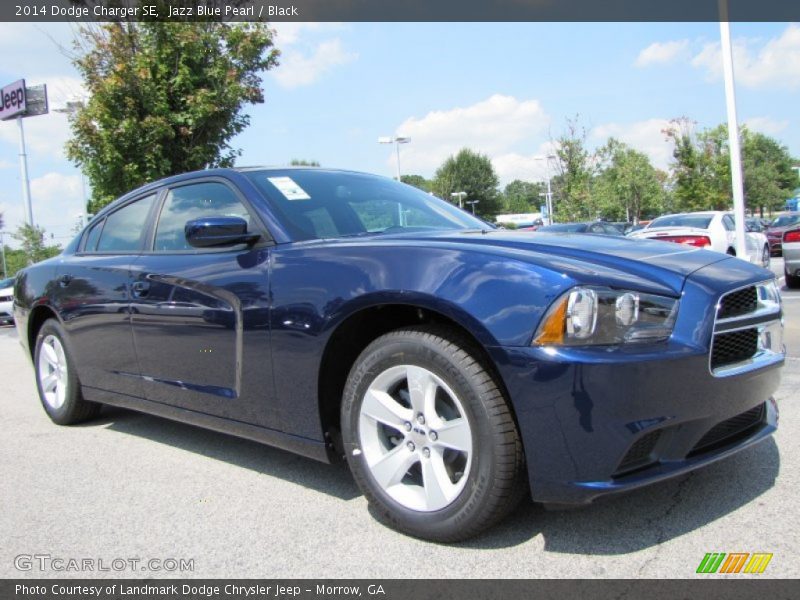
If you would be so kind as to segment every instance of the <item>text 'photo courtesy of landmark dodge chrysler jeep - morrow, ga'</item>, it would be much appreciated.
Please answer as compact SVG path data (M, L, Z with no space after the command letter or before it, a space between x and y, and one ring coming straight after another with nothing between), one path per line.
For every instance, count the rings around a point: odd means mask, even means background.
M32 359L41 403L53 422L66 425L90 419L103 403L138 410L263 442L324 461L346 458L355 480L381 520L403 532L435 541L467 539L501 519L525 496L549 505L578 505L687 472L759 442L776 430L777 406L773 398L784 357L781 299L772 272L723 254L662 242L593 235L500 231L432 195L383 177L335 169L213 169L171 177L139 188L104 208L59 256L27 268L16 278L14 316L21 341Z

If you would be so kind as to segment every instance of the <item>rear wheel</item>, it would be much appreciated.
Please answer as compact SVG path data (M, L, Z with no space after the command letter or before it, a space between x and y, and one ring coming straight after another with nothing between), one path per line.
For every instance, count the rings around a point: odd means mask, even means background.
M789 272L785 270L785 281L786 287L792 289L796 289L800 288L800 277L793 275L789 274Z
M764 246L762 253L762 266L765 268L769 268L771 259L771 255L770 253L769 246Z
M43 324L36 338L34 358L37 386L42 405L52 421L61 425L75 424L95 417L100 409L100 405L84 400L81 394L80 386L63 327L53 318Z
M469 342L451 330L437 327L404 329L381 336L365 349L350 372L344 394L341 419L347 459L356 481L380 519L392 527L415 536L436 541L453 542L471 537L498 521L517 505L525 490L522 447L511 412L496 382L469 350Z

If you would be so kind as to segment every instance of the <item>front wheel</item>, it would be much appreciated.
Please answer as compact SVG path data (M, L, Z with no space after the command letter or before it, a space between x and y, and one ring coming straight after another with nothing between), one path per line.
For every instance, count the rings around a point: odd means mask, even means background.
M341 419L347 459L356 481L381 521L408 534L435 541L451 542L469 538L498 521L514 508L525 492L522 446L511 412L496 382L475 357L468 341L452 330L436 327L396 330L373 341L358 358L349 375L344 394Z
M63 327L53 318L43 324L36 338L34 357L34 365L39 396L43 407L52 421L61 425L71 425L90 419L97 415L101 405L83 400L79 383Z

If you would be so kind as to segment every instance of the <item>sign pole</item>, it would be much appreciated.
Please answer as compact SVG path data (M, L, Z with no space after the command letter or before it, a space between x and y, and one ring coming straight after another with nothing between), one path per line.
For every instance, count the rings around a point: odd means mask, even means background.
M26 148L24 134L23 119L21 115L16 117L19 133L19 151L22 187L23 198L25 207L27 224L33 227L33 220L30 190L30 184L28 174Z

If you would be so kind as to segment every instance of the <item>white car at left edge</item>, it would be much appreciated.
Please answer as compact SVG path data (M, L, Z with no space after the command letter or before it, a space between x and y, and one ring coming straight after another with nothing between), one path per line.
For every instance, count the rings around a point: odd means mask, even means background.
M689 245L736 256L736 241L735 224L733 214L725 211L706 211L665 215L653 220L644 228L628 234L628 237L640 239L652 239ZM745 236L747 256L741 258L766 268L770 265L770 250L767 238L762 232L746 231Z
M0 280L0 325L5 325L13 323L13 296L14 278L12 277L6 279Z

